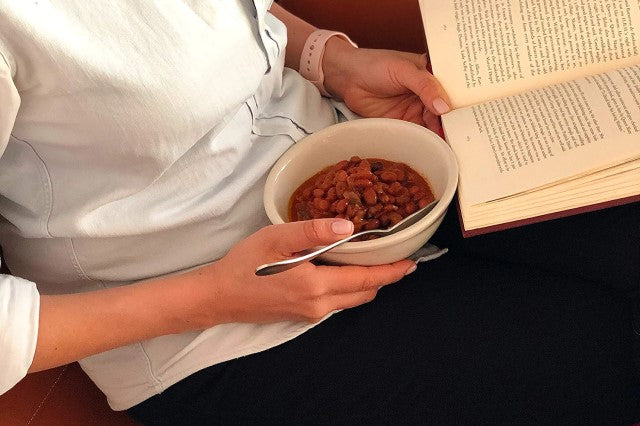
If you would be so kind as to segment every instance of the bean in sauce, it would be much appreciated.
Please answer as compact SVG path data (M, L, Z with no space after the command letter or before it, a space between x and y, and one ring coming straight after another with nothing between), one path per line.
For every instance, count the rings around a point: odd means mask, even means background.
M289 201L289 215L291 221L306 220L317 218L342 218L350 220L354 223L354 233L364 230L377 229L386 229L434 200L434 196L425 178L406 164L377 158L362 158L354 156L348 160L344 160L326 168L314 175L297 188ZM377 238L374 236L364 236L363 240Z

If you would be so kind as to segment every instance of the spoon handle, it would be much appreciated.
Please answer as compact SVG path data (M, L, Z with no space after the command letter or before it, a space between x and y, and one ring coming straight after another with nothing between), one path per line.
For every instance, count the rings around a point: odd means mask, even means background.
M410 215L390 228L386 229L377 229L362 231L328 245L312 251L303 251L303 255L284 260L262 265L256 268L255 275L262 276L274 274L285 271L305 262L313 259L321 254L326 252L348 241L360 236L373 234L384 235L397 232L415 223L422 218L435 207L439 200L436 199L426 206Z
M255 274L261 276L270 275L285 271L315 258L320 255L340 245L357 237L374 233L376 233L376 229L369 231L364 231L351 235L348 237L337 241L331 244L309 252L297 257L262 265L256 268Z

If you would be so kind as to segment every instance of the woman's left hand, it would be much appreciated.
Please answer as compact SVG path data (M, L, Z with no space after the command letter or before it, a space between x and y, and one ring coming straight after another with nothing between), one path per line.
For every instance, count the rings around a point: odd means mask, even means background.
M323 64L325 78L324 85L328 92L344 101L351 110L364 117L384 117L400 119L423 125L437 133L442 133L438 116L450 110L449 98L437 79L427 69L427 55L388 50L354 48L343 40L334 37L327 42Z

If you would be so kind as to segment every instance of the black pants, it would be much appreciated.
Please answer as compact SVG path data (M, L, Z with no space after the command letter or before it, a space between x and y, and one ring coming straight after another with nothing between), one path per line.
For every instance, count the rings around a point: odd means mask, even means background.
M372 303L339 313L295 339L270 350L206 368L128 411L135 419L150 424L236 424L279 421L288 423L341 424L364 421L376 424L444 424L468 422L479 424L628 424L639 420L640 376L634 353L640 327L633 329L640 278L640 205L635 204L468 239L461 239L454 207L432 241L451 250L440 259L424 264L398 284L383 288Z

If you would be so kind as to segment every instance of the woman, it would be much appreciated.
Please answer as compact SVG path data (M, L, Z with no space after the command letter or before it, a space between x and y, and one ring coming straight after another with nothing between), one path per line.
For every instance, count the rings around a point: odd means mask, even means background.
M316 29L267 1L207 2L185 3L174 0L152 4L145 2L0 2L0 103L0 140L5 149L0 161L1 243L14 277L2 277L2 348L8 367L0 378L3 392L28 371L37 371L76 360L103 391L114 409L128 409L138 420L153 423L277 418L311 420L403 414L407 418L429 418L427 399L416 405L416 392L428 392L423 360L439 350L425 351L425 332L439 328L430 320L408 334L396 331L410 317L420 321L427 294L401 293L376 309L346 312L312 327L334 311L371 302L380 287L397 281L416 268L410 260L374 267L330 267L308 264L270 278L256 278L253 273L255 266L312 246L329 243L353 232L349 221L321 220L267 227L261 203L262 184L270 166L295 140L338 121L341 115L383 116L409 120L437 129L436 115L448 111L446 94L425 68L425 57L397 52L357 49L340 35L328 37L317 69L305 71L317 87L295 72ZM475 269L453 257L440 264L442 282L448 282L445 272L457 267L461 285L469 283ZM368 389L361 378L379 376L385 389ZM343 377L346 393L326 388L336 377ZM432 275L424 272L420 281L438 281L438 265ZM391 356L398 357L387 374L381 374ZM318 90L324 90L336 99L321 98ZM393 318L402 306L406 317ZM330 358L337 349L345 358ZM377 399L365 396L380 390ZM399 382L398 369L407 371ZM342 98L349 110L334 100ZM401 398L408 387L411 398ZM323 368L316 372L312 360Z
M337 121L336 109L289 66L297 69L305 40L316 29L274 5L267 13L268 2L238 2L224 6L212 3L189 7L178 1L151 4L4 3L2 7L2 184L3 248L13 273L39 284L41 298L32 285L17 278L3 277L3 297L15 312L2 320L13 340L12 377L3 377L3 391L24 374L100 353L83 361L84 367L106 393L115 409L124 409L169 386L195 369L260 350L294 337L334 310L354 306L372 299L378 287L398 280L415 265L409 261L372 268L318 268L310 264L286 274L260 280L252 274L257 264L351 234L351 222L330 220L271 227L249 236L267 223L260 202L263 180L272 163L298 138ZM323 57L324 87L362 115L395 117L435 125L435 107L444 105L442 89L425 69L425 56L392 52L358 51L341 37L330 37ZM163 358L166 379L137 367L147 358ZM110 352L105 350L172 333L154 342L156 350L138 343ZM317 283L326 285L327 298L317 293ZM177 275L164 275L216 261ZM146 278L144 284L122 286Z

